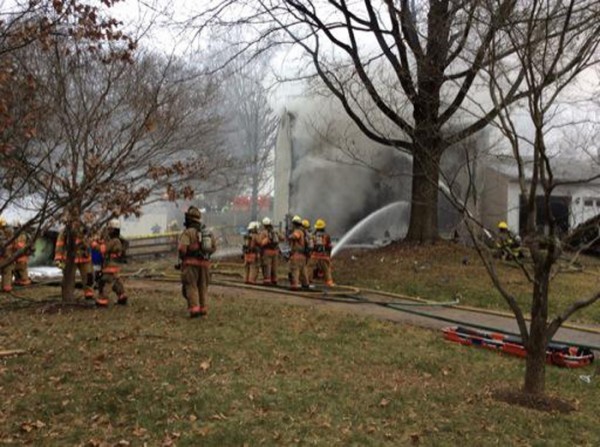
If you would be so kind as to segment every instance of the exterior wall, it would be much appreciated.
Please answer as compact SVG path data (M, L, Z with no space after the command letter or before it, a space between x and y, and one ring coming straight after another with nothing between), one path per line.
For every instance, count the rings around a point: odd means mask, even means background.
M599 214L600 214L600 184L590 184L578 187L572 194L573 199L571 206L571 228L572 228Z
M512 181L508 184L507 193L508 197L507 204L507 217L506 221L511 231L517 234L520 232L520 188L517 182Z
M162 212L146 212L138 218L133 217L122 220L121 231L124 237L147 235L152 234L152 228L157 224L160 228L160 232L166 231L168 220L167 211L165 210Z
M510 220L511 218L509 204L509 181L506 176L492 169L486 168L483 171L482 192L480 196L480 214L483 225L487 228L495 229L499 221L507 221L512 231L513 227ZM517 197L516 220L516 225L514 228L518 230L518 195Z

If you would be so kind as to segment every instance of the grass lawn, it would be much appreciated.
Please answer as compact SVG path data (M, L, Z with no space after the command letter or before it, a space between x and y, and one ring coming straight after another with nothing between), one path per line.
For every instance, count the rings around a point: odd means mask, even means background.
M433 246L420 246L397 244L377 250L350 250L341 252L339 257L334 258L334 279L339 283L417 296L438 301L448 301L458 296L462 304L509 311L508 305L493 285L489 277L475 251L469 248L448 242L441 242ZM600 288L600 260L584 256L581 260L584 269L580 272L558 274L551 285L550 310L551 316L576 300L589 297ZM532 286L520 270L516 268L514 263L498 263L498 274L505 285L516 297L525 310L530 308ZM575 314L571 321L575 321L600 324L600 302Z
M28 354L0 360L0 444L26 444L38 446L88 445L93 446L116 445L147 446L338 445L599 445L600 381L585 384L577 378L593 371L547 368L548 392L574 402L578 410L569 414L539 412L497 401L492 396L493 390L521 385L524 361L448 343L436 332L302 306L284 305L270 294L261 299L243 298L233 289L211 296L210 316L205 320L189 320L176 286L160 284L156 288L131 290L131 306L96 310L76 308L53 313L46 307L4 296L0 297L0 348L28 350ZM48 288L18 292L26 298L39 300L57 292Z

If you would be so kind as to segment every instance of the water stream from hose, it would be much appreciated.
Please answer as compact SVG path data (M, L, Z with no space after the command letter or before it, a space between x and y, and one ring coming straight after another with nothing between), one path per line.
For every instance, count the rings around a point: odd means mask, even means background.
M373 212L361 220L350 230L341 239L333 248L331 256L335 256L346 245L354 238L361 234L361 232L366 233L373 239L399 239L405 236L408 226L408 219L410 215L410 203L403 200L391 203ZM378 230L379 234L373 231L374 227ZM360 242L364 242L363 238Z

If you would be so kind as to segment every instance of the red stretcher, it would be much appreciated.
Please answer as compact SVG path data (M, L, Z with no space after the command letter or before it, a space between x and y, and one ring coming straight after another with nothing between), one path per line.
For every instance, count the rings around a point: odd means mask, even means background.
M511 355L525 358L527 354L520 337L494 332L490 332L459 326L448 327L443 329L444 339L468 346L476 346L505 353ZM574 368L583 367L591 364L594 359L594 354L590 348L574 346L550 342L547 348L546 355L546 360L547 364L570 368Z

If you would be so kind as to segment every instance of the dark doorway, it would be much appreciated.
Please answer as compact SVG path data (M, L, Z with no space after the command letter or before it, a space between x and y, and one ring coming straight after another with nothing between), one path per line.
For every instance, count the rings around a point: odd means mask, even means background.
M550 196L550 207L552 215L556 221L559 233L559 237L569 232L569 217L570 213L571 197L567 196ZM543 196L538 196L536 199L536 229L539 234L545 233L548 221L544 211L545 207L545 200ZM521 195L520 200L519 230L522 234L525 230L527 222L526 203L525 197Z

